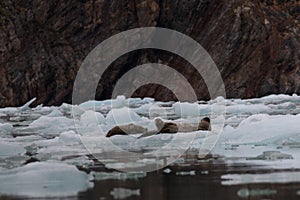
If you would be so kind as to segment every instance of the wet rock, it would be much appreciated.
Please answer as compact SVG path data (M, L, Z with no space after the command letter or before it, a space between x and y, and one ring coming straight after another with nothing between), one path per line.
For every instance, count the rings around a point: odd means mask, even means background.
M94 1L90 0L61 2L55 1L17 1L7 0L0 2L0 60L1 64L0 73L0 107L21 105L33 98L38 97L34 104L53 105L71 101L73 85L77 72L85 56L97 45L114 34L134 28L146 26L158 26L176 30L190 36L197 41L208 51L220 70L226 89L227 97L247 98L261 96L273 93L300 93L300 68L299 55L300 41L299 37L300 30L299 5L298 1L249 1L232 0L226 1L150 0L137 1ZM183 59L170 53L148 49L128 53L112 63L99 82L96 98L101 99L110 98L116 81L126 72L135 66L150 62L154 63L159 62L172 67L182 74L191 84L200 100L210 98L206 85L201 77L192 66ZM138 89L133 96L149 96L160 100L176 100L174 94L166 88L158 85L150 84ZM83 98L86 93L82 92Z

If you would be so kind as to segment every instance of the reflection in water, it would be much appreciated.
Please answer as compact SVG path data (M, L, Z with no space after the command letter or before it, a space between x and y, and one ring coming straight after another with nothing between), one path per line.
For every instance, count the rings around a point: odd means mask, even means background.
M108 178L106 176L105 180L96 180L94 189L80 194L81 199L149 199L161 200L170 199L174 200L181 199L266 199L280 200L285 199L299 199L299 195L300 181L292 183L276 183L276 181L268 183L260 183L259 181L251 183L242 183L231 185L223 185L224 181L220 178L226 174L240 174L245 177L247 173L253 174L257 173L266 175L261 180L267 177L268 171L270 176L273 176L270 170L258 168L254 166L245 165L241 164L228 166L219 159L213 159L193 162L193 164L183 164L176 163L169 167L155 172L147 173L147 177L140 177L132 178L133 176L129 175L130 178L125 180L114 177ZM283 176L288 173L296 175L299 172L281 172ZM281 179L279 175L272 180ZM280 174L279 171L273 174ZM118 175L123 177L126 175Z

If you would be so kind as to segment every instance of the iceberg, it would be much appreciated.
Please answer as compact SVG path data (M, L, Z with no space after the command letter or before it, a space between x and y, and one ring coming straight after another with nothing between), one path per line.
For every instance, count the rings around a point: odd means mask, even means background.
M52 162L37 162L33 163L30 163L24 166L12 169L6 170L1 168L0 175L0 195L7 195L22 196L38 198L41 197L53 197L72 196L76 196L79 192L87 190L89 188L93 187L93 183L91 182L93 179L92 175L87 174L84 172L80 171L74 166L62 163Z
M88 110L84 112L81 116L80 121L80 125L85 126L96 126L102 124L104 124L106 122L105 118L101 113L92 111L93 110Z
M109 123L111 125L120 125L134 123L142 121L142 119L139 115L129 108L125 107L123 108L113 109L108 113L106 119L108 124Z

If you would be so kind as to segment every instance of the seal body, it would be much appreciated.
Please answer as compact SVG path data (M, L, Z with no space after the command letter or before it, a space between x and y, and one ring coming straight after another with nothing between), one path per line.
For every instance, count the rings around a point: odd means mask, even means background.
M156 119L155 120L155 124L157 128L159 134L160 133L177 133L179 129L178 125L176 123L170 122L165 122L162 120L158 118Z
M210 119L207 117L206 117L202 119L201 120L198 126L198 130L207 130L211 131Z
M157 130L158 131L149 131L145 128L141 126L133 124L124 125L116 126L109 130L106 136L106 137L110 137L116 135L124 135L142 133L142 135L138 138L146 137L157 134L166 133L188 132L190 132L200 130L206 130L211 131L210 119L208 117L204 117L199 123L200 124L183 123L165 122L161 119L156 117L155 122L154 120Z
M147 129L141 126L133 124L126 124L128 125L124 125L116 126L109 130L107 134L106 133L106 137L110 137L116 135L125 135L141 133L146 133L147 131Z

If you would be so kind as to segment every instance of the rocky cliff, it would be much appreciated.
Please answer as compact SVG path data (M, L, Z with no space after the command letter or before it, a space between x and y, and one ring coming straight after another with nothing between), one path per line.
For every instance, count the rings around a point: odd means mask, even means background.
M112 35L132 28L148 26L157 26L173 29L188 35L200 43L210 54L219 68L226 87L227 97L245 98L254 97L275 93L300 93L300 2L295 0L262 0L258 1L238 0L124 0L54 0L50 1L34 0L7 0L0 2L0 106L14 106L22 104L32 98L37 97L37 104L53 105L71 101L73 83L81 63L87 54L98 44ZM209 98L206 87L200 75L183 59L170 53L154 50L139 50L127 54L116 60L108 69L99 83L96 98L101 99L110 98L114 84L126 71L139 64L150 62L160 62L176 69L188 79L197 93L199 99ZM148 85L136 91L135 96L151 96L161 100L169 100L175 98L172 92L163 87L156 85Z

